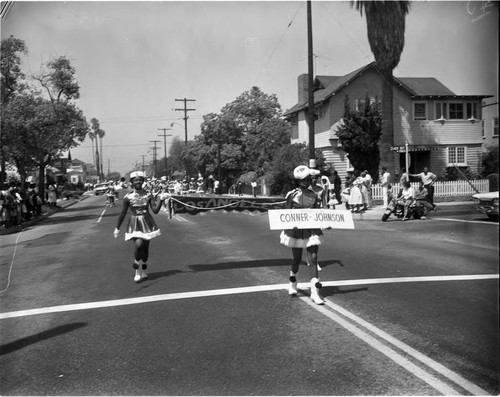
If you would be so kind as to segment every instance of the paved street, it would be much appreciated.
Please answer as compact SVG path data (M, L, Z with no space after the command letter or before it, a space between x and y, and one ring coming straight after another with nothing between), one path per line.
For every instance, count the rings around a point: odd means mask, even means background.
M474 212L472 205L442 205L428 221L381 222L381 209L371 210L362 216L354 214L355 230L329 230L320 251L322 294L328 300L325 306L314 305L309 298L307 267L302 265L299 274L300 295L291 299L286 292L291 251L279 244L279 231L270 231L266 214L213 212L201 215L178 215L170 220L163 211L155 217L163 235L151 242L149 280L133 283L132 244L112 237L120 207L104 208L104 198L92 196L48 217L23 231L0 236L0 271L1 395L499 395L498 224Z

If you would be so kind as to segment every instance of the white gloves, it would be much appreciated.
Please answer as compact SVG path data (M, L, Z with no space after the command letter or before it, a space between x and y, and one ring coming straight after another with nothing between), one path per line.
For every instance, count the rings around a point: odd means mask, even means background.
M161 193L160 196L160 200L166 201L166 200L170 199L171 195L170 193Z
M119 229L115 228L113 234L114 238L117 238L119 234Z

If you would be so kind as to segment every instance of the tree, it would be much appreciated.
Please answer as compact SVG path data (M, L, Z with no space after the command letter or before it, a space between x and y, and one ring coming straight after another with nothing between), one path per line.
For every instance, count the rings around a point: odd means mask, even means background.
M203 174L213 174L219 177L229 186L239 175L254 171L260 178L268 171L275 151L282 145L288 145L290 140L288 123L281 118L281 108L276 96L263 93L258 87L253 87L248 91L244 92L233 101L222 108L220 114L211 113L203 116L203 121L201 125L201 134L196 138L195 146L198 153L196 167Z
M51 60L47 65L47 70L38 75L33 77L33 81L38 82L45 91L46 96L41 95L36 89L27 89L22 93L17 93L11 97L6 105L2 104L2 121L5 128L2 132L9 155L18 167L23 179L26 167L34 163L39 167L39 188L41 196L44 197L44 180L45 166L50 163L51 159L83 142L88 131L88 125L81 110L77 108L74 102L79 96L78 84L74 77L75 71L64 57Z
M351 1L351 7L354 5L363 17L363 10L366 15L368 40L377 65L383 77L382 94L382 135L381 144L382 162L388 165L392 165L393 161L392 153L389 148L393 145L394 137L393 112L393 92L392 88L393 76L393 70L399 63L404 46L405 24L406 15L410 12L410 1L393 1L381 0L379 1Z
M2 109L4 105L8 103L10 97L16 92L23 88L21 81L25 77L21 70L21 59L20 54L27 54L27 49L23 40L10 37L1 41L0 52L0 89ZM3 138L4 134L0 133L0 183L4 183L6 176L5 170L6 166L6 158L4 152ZM2 116L1 130L4 131L6 127L3 122L3 114Z
M344 105L344 116L341 123L337 128L336 133L343 148L348 153L348 157L354 168L361 171L367 169L372 176L375 182L378 180L378 169L380 158L380 151L378 143L382 133L380 107L378 101L371 103L370 98L366 94L364 103L362 103L359 110L355 110L350 107L349 98L346 94Z
M265 177L270 189L270 195L283 195L295 187L295 184L293 176L293 170L300 165L307 165L309 162L309 149L307 145L303 143L298 144L285 145L278 149L272 162L269 170ZM322 171L327 167L323 153L320 149L315 149L316 164L316 168Z

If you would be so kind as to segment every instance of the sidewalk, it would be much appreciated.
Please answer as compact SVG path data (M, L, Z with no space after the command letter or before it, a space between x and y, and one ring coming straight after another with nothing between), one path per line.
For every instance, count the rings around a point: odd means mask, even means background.
M381 220L383 214L386 208L381 204L377 204L379 205L375 205L367 210L360 213L353 213L353 220ZM462 202L435 202L437 209L437 213L439 213L439 208L442 207L464 205L472 205L475 203L472 201L464 201ZM335 209L344 209L346 208L342 204ZM432 215L436 214L435 211Z

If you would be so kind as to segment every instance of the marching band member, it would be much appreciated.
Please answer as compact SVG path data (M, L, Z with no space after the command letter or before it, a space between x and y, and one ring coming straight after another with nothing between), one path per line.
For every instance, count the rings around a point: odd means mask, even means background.
M318 275L318 250L323 233L320 229L295 229L283 230L280 236L280 243L292 249L293 261L291 265L290 278L289 295L297 295L297 275L304 248L306 249L307 261L311 279L310 283L311 287L311 298L313 302L319 305L324 304L324 300L319 294L320 285ZM316 193L310 189L311 181L311 177L319 175L319 171L311 169L304 165L294 168L294 177L299 187L287 193L286 198L286 209L303 208L319 208L319 205Z
M130 208L131 213L125 234L125 241L131 240L135 243L134 260L133 267L135 270L134 282L139 282L148 277L146 272L150 240L160 235L161 233L149 211L149 207L157 215L163 203L170 196L167 192L160 195L160 199L156 201L152 193L145 190L143 186L146 180L145 174L140 171L135 171L130 174L130 183L133 191L127 194L123 199L123 207L118 219L117 225L114 231L114 238L118 237L120 227Z

